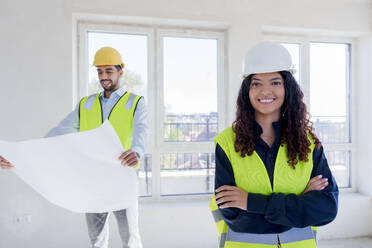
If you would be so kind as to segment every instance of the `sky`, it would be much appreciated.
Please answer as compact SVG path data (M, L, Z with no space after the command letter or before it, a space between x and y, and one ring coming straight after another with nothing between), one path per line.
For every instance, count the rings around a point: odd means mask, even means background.
M346 116L346 105L345 101L346 97L346 68L348 60L347 55L348 46L344 44L320 43L312 43L310 47L310 102L312 114L316 116L325 116L329 115L336 116Z
M213 39L202 39L180 38L166 37L164 40L163 52L164 56L164 92L166 109L171 112L182 113L204 113L217 112L217 40Z

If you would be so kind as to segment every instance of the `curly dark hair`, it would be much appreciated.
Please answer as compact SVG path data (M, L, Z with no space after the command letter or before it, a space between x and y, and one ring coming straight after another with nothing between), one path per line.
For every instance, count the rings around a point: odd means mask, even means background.
M300 161L308 161L308 155L311 151L310 146L311 144L308 138L308 133L313 139L316 147L319 148L321 143L315 134L312 124L309 119L309 115L306 109L306 106L303 100L304 95L295 79L291 73L287 71L281 71L279 72L282 77L284 82L285 94L284 102L281 108L280 131L281 132L280 145L287 145L288 164L294 169L296 164ZM251 80L253 75L250 75L243 80L237 100L237 106L236 119L233 123L232 128L236 135L235 146L235 151L241 153L241 157L252 154L255 148L254 140L256 139L254 131L255 119L255 111L249 99L249 92Z

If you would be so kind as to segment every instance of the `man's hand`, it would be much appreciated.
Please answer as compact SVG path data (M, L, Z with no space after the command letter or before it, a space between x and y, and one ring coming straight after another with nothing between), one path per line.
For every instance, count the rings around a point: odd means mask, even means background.
M120 161L121 159L121 164L124 166L134 167L137 166L139 161L137 156L136 153L131 150L126 150L128 151L123 152L119 158Z
M5 159L4 157L0 156L0 165L2 169L11 169L13 166L10 162Z
M318 175L318 176L313 177L308 183L307 187L305 189L302 194L305 194L306 192L313 191L318 191L323 190L327 185L328 187L328 178L322 178L322 175Z
M218 204L222 204L222 205L218 207L222 208L235 207L243 210L247 210L247 207L248 193L241 189L237 187L226 185L217 188L215 197L217 205Z

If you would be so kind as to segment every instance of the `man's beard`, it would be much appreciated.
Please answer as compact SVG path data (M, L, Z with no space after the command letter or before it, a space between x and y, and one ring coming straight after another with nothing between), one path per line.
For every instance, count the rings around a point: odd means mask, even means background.
M102 88L105 90L103 91L110 92L114 91L118 84L118 81L115 82L115 83L111 80L102 80L100 81ZM107 87L104 86L103 82L110 82L111 84Z

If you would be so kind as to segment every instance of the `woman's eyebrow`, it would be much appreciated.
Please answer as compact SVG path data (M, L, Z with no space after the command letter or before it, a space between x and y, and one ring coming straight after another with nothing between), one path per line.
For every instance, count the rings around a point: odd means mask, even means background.
M280 77L276 77L271 79L269 80L271 81L278 80L282 80L281 79Z
M252 80L263 81L261 79L253 77Z

